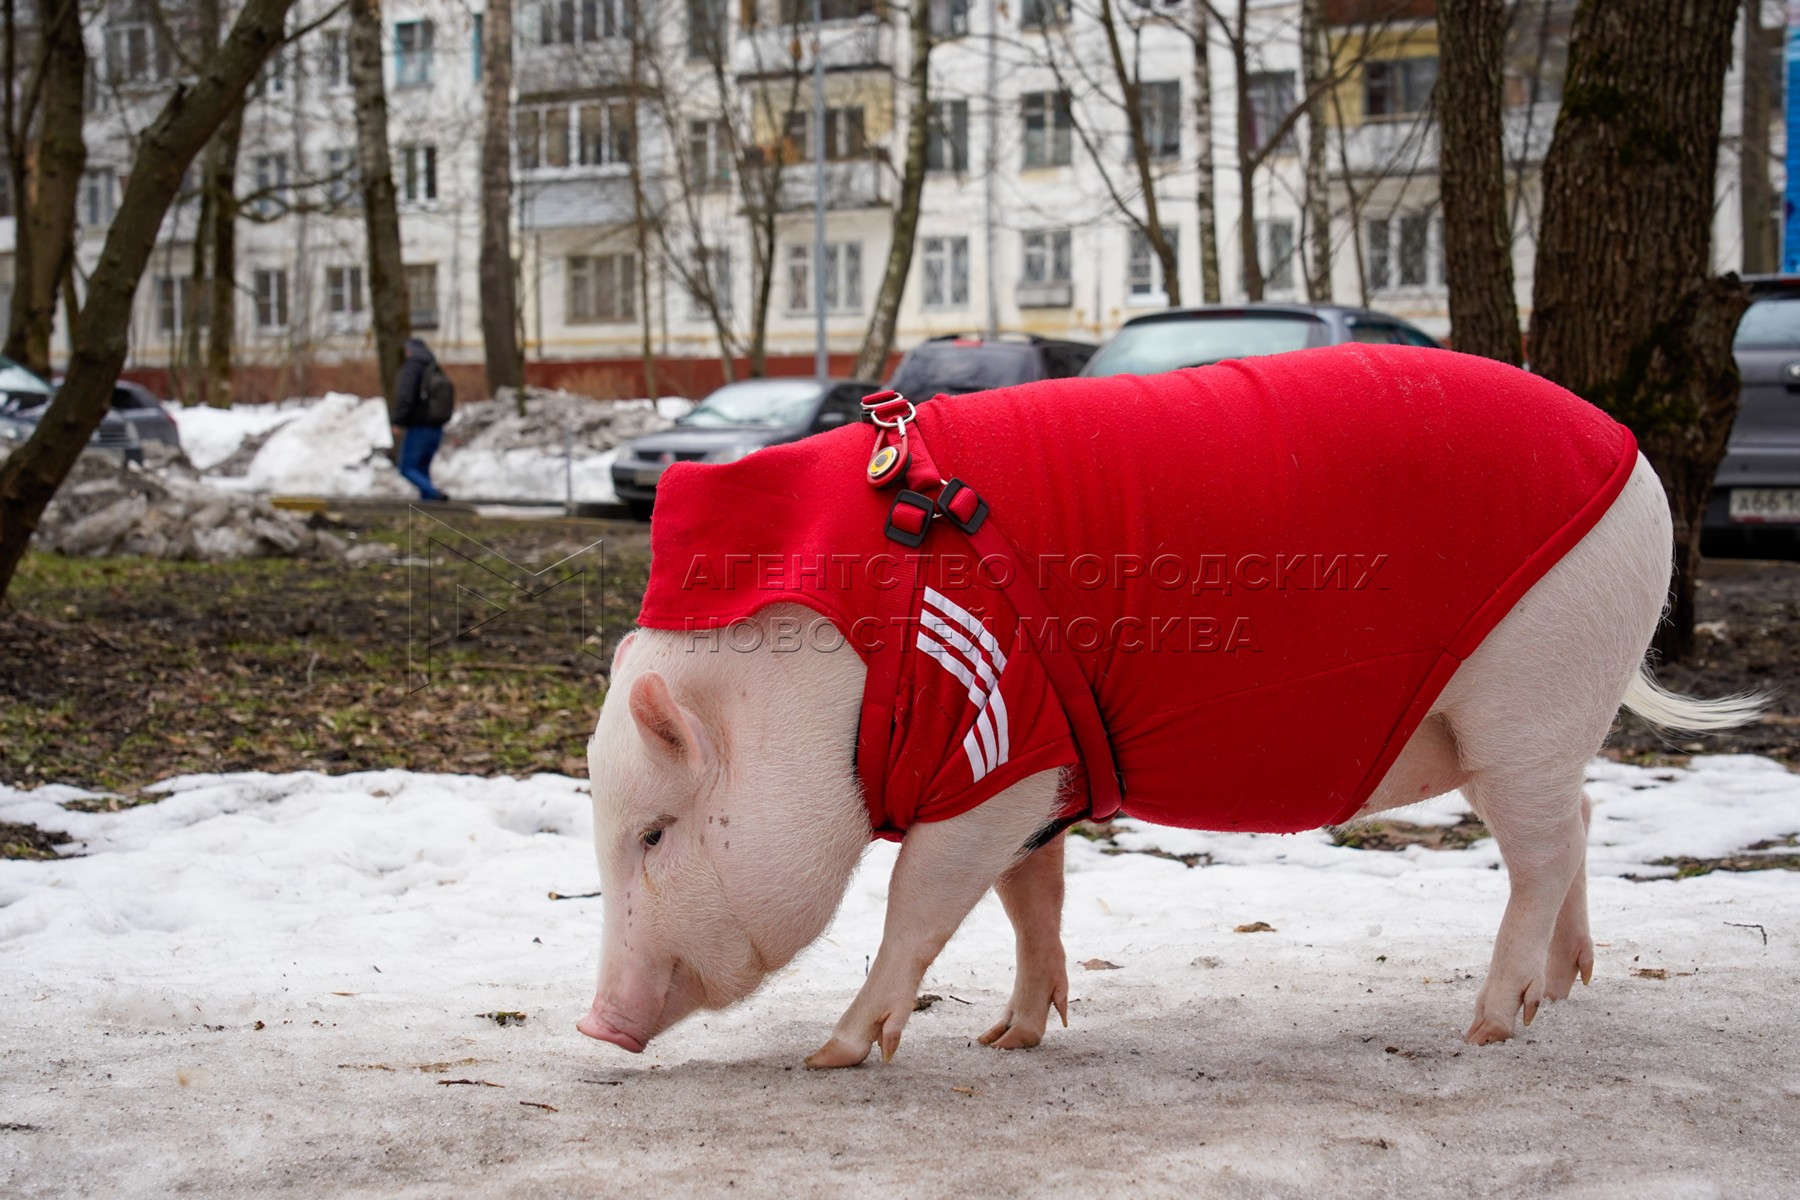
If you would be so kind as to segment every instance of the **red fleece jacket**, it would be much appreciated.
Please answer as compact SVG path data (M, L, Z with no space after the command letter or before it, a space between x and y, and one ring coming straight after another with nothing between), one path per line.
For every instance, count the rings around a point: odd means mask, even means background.
M639 619L647 628L719 630L781 600L807 605L826 618L799 636L868 648L883 637L902 637L906 650L885 779L870 791L872 825L885 834L956 815L1039 770L1081 764L1062 707L1042 670L1045 654L1074 654L1105 722L1129 816L1181 827L1289 832L1347 819L1369 797L1454 670L1537 580L1593 526L1620 492L1637 458L1631 432L1553 383L1485 359L1432 350L1352 345L1230 362L1155 376L1062 380L932 401L919 407L915 429L942 474L973 486L1017 556L1013 562L981 561L961 533L940 518L915 552L883 536L894 493L866 482L872 427L848 427L718 466L675 464L662 479L652 531L653 566ZM881 607L904 555L919 555L920 596L892 621ZM1044 628L1018 617L1009 588L1042 588L1053 617ZM751 627L714 635L720 653L756 640ZM1080 772L1072 774L1069 812L1086 801Z

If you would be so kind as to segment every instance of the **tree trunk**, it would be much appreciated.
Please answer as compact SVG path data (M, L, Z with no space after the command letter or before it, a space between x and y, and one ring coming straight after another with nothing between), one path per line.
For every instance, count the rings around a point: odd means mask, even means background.
M1449 314L1455 349L1519 365L1521 351L1506 202L1502 124L1505 0L1439 0L1439 70L1434 99L1441 136L1440 179Z
M110 228L96 269L90 277L66 376L54 400L30 438L0 467L0 598L5 595L43 511L108 410L115 381L126 358L134 298L169 206L179 189L184 172L229 110L241 106L246 86L284 37L285 17L294 0L247 0L220 51L200 64L193 82L174 90L156 118L140 136L120 208Z
M203 162L204 186L212 203L210 296L207 301L207 357L205 377L207 404L224 409L233 403L232 369L234 360L237 296L235 237L239 209L236 197L236 175L243 123L242 106L229 111L206 149Z
M521 388L524 378L518 335L518 304L511 232L512 194L510 129L513 44L512 0L487 0L482 33L482 76L484 99L484 131L481 160L482 202L479 277L481 318L489 394L501 387Z
M629 43L628 76L633 105L633 144L629 167L629 177L632 189L633 221L638 278L637 283L640 305L641 360L645 384L645 393L653 402L658 396L657 363L652 334L650 270L651 219L646 202L642 161L637 142L636 111L638 100L643 94L643 57L644 43L638 32L643 26L636 0L626 0L633 32Z
M1329 69L1329 54L1322 0L1304 0L1301 17L1302 84L1306 107L1307 144L1304 183L1307 241L1305 278L1308 301L1329 303L1332 295L1331 272L1331 224L1329 187L1327 171L1327 142L1324 118Z
M84 97L88 64L78 5L72 0L40 0L38 8L43 54L37 121L25 123L31 144L25 189L15 197L17 206L14 289L4 354L46 378L51 370L51 342L60 282L75 252L76 206L87 154L83 135Z
M1200 273L1203 303L1218 304L1222 299L1217 229L1215 152L1210 61L1210 25L1207 4L1195 4L1192 36L1194 49L1194 109L1196 144L1196 203L1198 211Z
M1143 232L1159 262L1165 294L1170 307L1181 305L1178 259L1175 246L1171 244L1161 225L1156 192L1156 181L1145 135L1139 82L1125 61L1111 0L1100 0L1099 17L1106 37L1113 73L1121 88L1130 146L1144 205Z
M1254 126L1250 84L1247 0L1239 0L1235 27L1228 31L1233 60L1236 99L1237 155L1240 195L1239 240L1242 282L1246 301L1254 302L1263 300L1265 285L1259 254L1254 185L1255 174L1259 161L1254 144Z
M1656 644L1670 660L1692 650L1701 520L1739 401L1731 338L1747 300L1735 278L1709 275L1710 232L1724 76L1730 59L1737 0L1584 0L1575 16L1562 104L1544 170L1544 204L1530 333L1533 368L1601 407L1632 428L1669 494L1674 524L1675 592L1671 619L1659 630Z
M1773 273L1778 269L1780 256L1771 169L1770 128L1774 105L1767 72L1770 61L1769 32L1762 26L1761 0L1744 0L1744 73L1741 102L1740 135L1740 215L1743 243L1742 269L1745 274Z
M410 333L410 314L402 257L396 194L389 153L387 105L384 80L384 25L379 0L349 0L349 73L354 96L357 136L357 164L368 246L371 319L375 334L377 367L383 391L392 410L397 373L405 355L404 344Z
M927 159L930 120L929 63L931 44L928 4L915 3L910 15L910 51L908 81L909 113L905 159L891 242L882 280L853 372L855 379L884 380L887 358L893 342L899 309L913 258Z

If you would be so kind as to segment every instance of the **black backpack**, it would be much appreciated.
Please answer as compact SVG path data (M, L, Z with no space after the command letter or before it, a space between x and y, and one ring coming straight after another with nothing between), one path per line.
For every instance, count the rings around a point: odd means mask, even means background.
M426 368L420 381L420 392L423 398L425 425L442 426L450 420L453 414L455 402L455 390L452 382L439 364L433 361Z

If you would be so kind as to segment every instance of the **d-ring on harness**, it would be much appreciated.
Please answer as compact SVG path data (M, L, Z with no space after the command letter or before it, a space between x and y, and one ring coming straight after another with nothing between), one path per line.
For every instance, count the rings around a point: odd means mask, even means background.
M865 477L872 487L883 489L904 482L888 511L885 536L908 549L922 546L937 516L964 535L979 558L1008 565L1004 577L1014 582L1039 578L1022 560L1027 558L994 526L987 504L973 487L958 478L943 480L916 428L916 406L894 391L870 394L862 402L864 420L877 428ZM885 812L885 792L897 693L911 639L896 633L919 607L922 582L919 555L900 555L895 585L879 594L876 612L883 638L870 657L858 740L857 765L872 811ZM1092 690L1072 652L1058 640L1048 640L1039 657L1060 702L1079 751L1087 781L1089 819L1106 820L1117 814L1122 804L1122 787L1102 716ZM1028 585L1005 589L1020 621L1049 632L1055 619L1042 592ZM1072 817L1048 829L1039 844L1073 821Z

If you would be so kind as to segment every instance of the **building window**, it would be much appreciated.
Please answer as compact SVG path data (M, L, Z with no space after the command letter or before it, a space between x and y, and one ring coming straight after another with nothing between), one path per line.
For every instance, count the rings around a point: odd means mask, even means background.
M325 271L326 310L329 316L342 319L354 318L362 314L364 310L363 269L359 266L329 266Z
M265 154L253 156L252 163L254 190L250 199L250 210L261 219L271 219L282 215L288 207L287 183L289 179L286 154Z
M174 64L163 16L146 0L137 0L125 6L118 19L106 26L104 48L106 80L114 84L142 84L170 78Z
M515 130L520 170L559 169L574 166L620 166L630 162L634 140L633 114L629 100L615 99L522 108L517 111Z
M711 319L713 305L722 317L732 311L732 290L731 255L728 248L712 248L704 247L698 250L695 261L695 271L689 287L690 304L689 313L693 319Z
M12 217L16 215L14 204L12 182L10 171L0 171L0 219Z
M404 202L418 204L437 200L437 171L436 148L431 145L402 145L400 149L402 168L402 183L400 199Z
M181 334L187 325L186 318L189 305L191 278L187 276L159 276L155 281L156 327L160 334L172 336Z
M1134 227L1129 231L1127 289L1129 298L1135 302L1165 303L1167 292L1162 265L1146 231ZM1162 234L1179 261L1179 229L1166 227Z
M1071 257L1071 234L1068 230L1026 232L1023 236L1023 259L1022 282L1027 285L1044 284L1065 284L1071 282L1072 274Z
M471 75L473 81L478 82L482 79L484 67L484 41L485 15L481 13L474 13L471 19Z
M820 0L821 18L825 21L846 21L877 14L877 0ZM813 0L780 0L780 22L786 25L809 24L813 16Z
M322 59L322 72L326 86L333 89L347 87L349 80L347 35L344 30L326 30L323 36Z
M1367 264L1370 290L1443 288L1445 280L1442 247L1441 222L1426 214L1408 214L1391 217L1372 219L1366 222Z
M1253 152L1262 150L1269 145L1276 132L1295 107L1294 73L1290 71L1252 73L1247 79L1250 111L1250 139ZM1281 153L1296 153L1296 145L1291 125L1282 135L1277 149Z
M829 161L842 161L863 157L867 152L864 109L859 105L827 109L825 115L825 158ZM811 161L814 152L811 139L812 115L810 111L791 111L786 115L784 150L788 162Z
M965 236L927 237L922 240L923 306L927 308L961 309L967 306L969 298L969 239Z
M265 62L249 89L249 95L253 98L267 98L286 94L288 79L286 46L278 45Z
M570 256L566 261L568 291L565 320L569 324L633 321L636 317L636 257L634 253L623 252L590 256Z
M429 20L415 20L395 23L395 89L425 87L431 83L434 40L434 24Z
M728 26L726 0L686 0L686 51L688 59L705 59L711 61L722 61Z
M419 264L407 264L403 267L410 325L414 330L435 329L439 323L438 290L438 270L436 262Z
M1258 221L1258 242L1265 287L1270 291L1289 292L1295 290L1296 234L1294 222L1287 220Z
M1068 23L1071 13L1071 0L1023 0L1020 10L1020 24L1022 29L1043 29Z
M1024 94L1022 98L1024 129L1024 167L1031 168L1068 165L1071 161L1072 131L1073 124L1069 93L1065 91Z
M537 7L540 45L573 45L595 42L605 38L627 37L632 33L631 12L632 0L548 0Z
M1180 101L1180 85L1177 80L1139 83L1138 92L1139 106L1144 139L1150 157L1154 159L1178 158L1181 147L1182 116Z
M692 187L702 190L718 189L729 185L732 178L732 164L724 121L717 119L689 120L688 127L688 166Z
M928 0L929 28L933 38L954 38L967 35L969 31L969 0Z
M968 107L967 100L938 101L932 104L927 149L927 168L934 171L964 172L969 168Z
M862 247L860 242L827 242L824 247L824 307L827 314L854 313L862 311ZM787 312L796 314L813 311L812 294L813 281L812 248L808 242L789 246L788 266Z
M1365 119L1378 120L1406 117L1424 112L1428 107L1436 80L1438 61L1435 57L1418 57L1365 63L1363 69Z
M82 223L92 228L99 228L110 224L116 210L116 173L108 167L83 172L81 188L81 211Z
M259 270L253 271L253 285L256 325L263 329L279 329L288 326L288 314L287 274L285 270Z
M356 206L359 202L359 171L354 150L347 148L335 148L327 150L327 175L325 181L326 200L327 208L332 210Z

